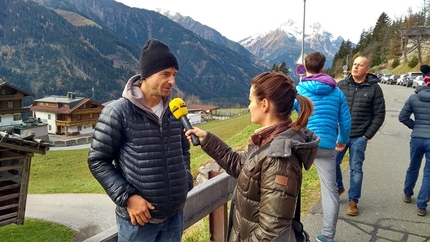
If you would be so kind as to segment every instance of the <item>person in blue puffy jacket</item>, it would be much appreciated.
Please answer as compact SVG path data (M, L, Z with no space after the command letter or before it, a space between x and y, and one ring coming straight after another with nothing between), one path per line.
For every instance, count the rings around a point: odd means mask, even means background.
M314 106L314 111L309 120L307 128L315 132L320 138L317 156L314 163L316 166L321 186L322 205L323 213L323 224L321 234L317 235L317 240L321 242L334 241L339 210L339 197L336 179L336 150L340 151L344 149L350 135L351 121L350 113L346 99L342 91L338 88L335 80L329 75L322 73L326 58L321 52L312 52L307 55L305 59L305 65L307 72L307 76L298 84L297 88L298 94L306 97L310 99ZM299 108L295 104L295 110L300 112Z

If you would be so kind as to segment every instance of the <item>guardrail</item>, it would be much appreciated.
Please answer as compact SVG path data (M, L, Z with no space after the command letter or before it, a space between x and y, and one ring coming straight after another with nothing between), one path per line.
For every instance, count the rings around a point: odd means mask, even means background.
M210 223L211 241L216 242L220 242L225 240L227 231L227 202L231 199L236 183L236 179L224 172L195 187L188 193L188 195L184 210L184 230L196 223L208 215L210 216ZM116 242L118 238L117 231L117 227L115 226L92 237L85 240L84 242ZM212 177L210 173L208 177Z

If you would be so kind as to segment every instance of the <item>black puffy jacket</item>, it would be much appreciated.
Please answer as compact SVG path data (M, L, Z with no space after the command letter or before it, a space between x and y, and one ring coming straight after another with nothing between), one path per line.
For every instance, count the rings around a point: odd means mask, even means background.
M430 86L425 86L416 89L414 93L408 98L399 114L398 120L408 127L408 128L412 129L411 137L416 138L430 139ZM411 117L413 113L413 120Z
M180 121L175 118L166 106L163 112L161 122L151 113L146 112L133 104L127 99L122 98L103 108L94 132L88 159L88 164L91 172L117 206L116 212L120 217L129 220L130 218L126 209L127 200L131 195L138 194L152 204L156 208L150 212L153 218L159 220L164 220L175 214L184 207L188 191L193 187L193 181L190 171L190 156L189 151L190 145L184 134L183 127Z
M343 92L347 100L351 115L351 128L350 137L352 138L364 136L368 139L371 139L376 133L382 125L385 119L385 102L382 90L377 82L377 77L372 74L367 74L365 82L361 84L356 84L351 75L350 75L343 80L339 81L337 85Z

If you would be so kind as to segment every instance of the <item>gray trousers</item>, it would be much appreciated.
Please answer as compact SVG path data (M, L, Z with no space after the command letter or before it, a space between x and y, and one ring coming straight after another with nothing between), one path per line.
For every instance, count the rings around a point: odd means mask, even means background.
M316 165L317 171L319 177L321 189L321 198L323 214L323 224L321 232L324 236L330 239L334 239L338 217L339 211L339 198L337 185L336 180L336 170L335 149L325 149L319 148L314 164Z

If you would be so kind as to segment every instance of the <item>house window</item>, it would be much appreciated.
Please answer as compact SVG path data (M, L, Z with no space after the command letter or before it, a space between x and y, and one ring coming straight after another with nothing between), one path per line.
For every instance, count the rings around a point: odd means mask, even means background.
M0 124L1 122L1 115L0 117Z
M85 103L83 106L83 109L86 109L87 107L87 105Z
M13 120L16 121L22 120L21 119L21 115L19 114L15 114L17 115L13 115Z
M82 126L78 126L78 128L77 126L78 132L82 131Z
M48 128L50 132L52 130L52 126L50 125L48 125Z
M1 95L5 95L6 94L6 90L5 89L1 89Z
M8 101L8 108L13 108L13 101Z
M51 120L51 114L48 114L48 120Z
M81 115L76 115L76 120L81 120Z
M94 114L92 113L89 114L90 119L93 119L94 118Z

